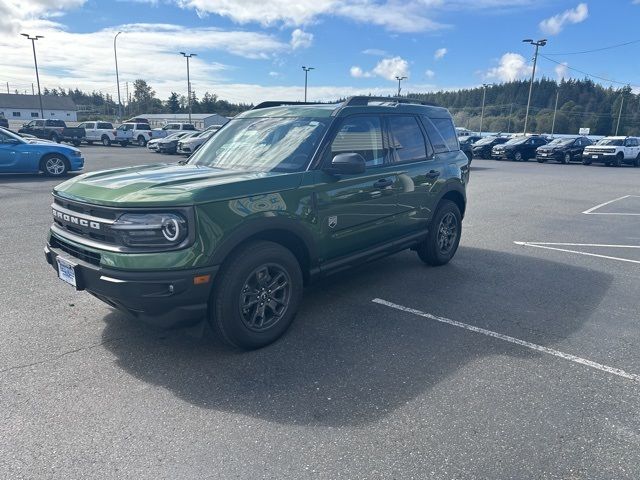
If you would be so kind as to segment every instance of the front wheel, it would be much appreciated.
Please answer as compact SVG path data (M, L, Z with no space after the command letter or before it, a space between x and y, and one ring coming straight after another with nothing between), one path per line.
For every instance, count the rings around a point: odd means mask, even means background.
M442 200L431 222L427 236L417 247L417 252L420 259L427 264L433 266L439 266L448 263L454 256L457 250L461 236L462 230L462 219L460 211L458 207L454 202L447 200Z
M521 152L516 152L514 156L515 161L521 162L522 160L523 162L523 156Z
M546 160L541 158L538 158L537 161L538 163L542 163L541 164L546 162Z
M68 169L67 161L63 157L54 154L49 156L42 160L41 164L41 168L47 176L58 177L63 175L67 173Z
M637 168L640 167L640 154L638 154L638 155L634 161L633 165Z
M587 166L592 164L592 161L589 159L583 159L582 164Z
M287 249L279 244L267 241L255 241L242 246L226 260L216 280L216 286L212 294L212 306L210 314L210 322L214 330L224 342L233 347L244 349L254 349L263 347L275 341L287 330L294 318L302 297L303 279L299 263L294 255Z
M570 153L566 153L564 156L564 160L563 163L566 164L570 164L571 162L571 155Z
M616 156L614 162L613 160L613 165L616 167L621 167L623 162L624 156L625 155L621 152L619 152Z

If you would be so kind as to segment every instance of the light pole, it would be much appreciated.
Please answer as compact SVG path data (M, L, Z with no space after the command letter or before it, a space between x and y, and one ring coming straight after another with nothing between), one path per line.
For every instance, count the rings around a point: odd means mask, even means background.
M38 69L36 53L35 46L35 41L44 37L40 35L33 36L33 37L27 34L23 33L21 35L31 40L32 44L34 60L36 74L38 89L39 104L40 106L41 118L44 119L44 115L42 99L41 92Z
M483 94L482 103L481 114L480 125L479 136L482 136L483 124L483 120L485 107L486 91L487 87L492 86L489 84L483 84Z
M619 112L617 120L616 128L615 133L615 137L616 135L617 137L620 124L621 116L623 108L624 98L624 90L621 94L621 99Z
M553 136L555 129L556 118L558 102L559 98L559 85L556 92L556 95L554 111L552 123L551 136Z
M511 118L513 106L513 103L511 103L510 106L508 118L507 133L510 133Z
M524 39L523 42L531 44L535 46L534 60L530 85L524 125L524 134L526 135L528 123L528 119L533 85L535 74L537 62L539 47L547 45L547 39L542 39L534 42L532 39Z
M308 72L316 68L310 67L302 66L302 68L305 73L304 95L304 101L306 104L307 100L307 95L308 77Z
M401 87L401 81L406 79L409 77L403 76L396 76L395 78L398 82L398 89L397 96L400 97Z
M117 83L118 105L118 121L122 120L121 99L120 93L119 76L118 65L117 54L116 43L117 37L123 32L119 31L114 37L114 55L115 59L116 77Z
M194 56L198 55L194 53L187 54L184 52L179 52L182 56L186 58L187 64L187 72L188 94L188 98L189 120L190 125L192 123L191 114L192 116L191 93L190 75L189 66L189 59Z

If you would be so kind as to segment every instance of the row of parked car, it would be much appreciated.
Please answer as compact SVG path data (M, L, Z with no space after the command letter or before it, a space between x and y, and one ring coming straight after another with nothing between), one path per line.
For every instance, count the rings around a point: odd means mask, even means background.
M147 148L151 151L159 153L190 155L194 152L212 136L221 126L211 126L203 131L179 131L171 134L164 138L154 139L147 143Z
M20 135L24 134L58 143L67 142L77 146L84 142L89 144L100 143L105 146L116 144L123 146L134 144L144 147L150 140L163 138L175 132L192 132L197 131L194 125L186 123L170 123L160 128L152 128L146 119L135 118L127 121L116 127L110 122L96 121L83 122L76 127L68 127L63 120L51 119L36 119L24 124L18 131Z
M591 139L585 136L551 138L541 135L516 136L514 137L498 135L482 137L475 135L467 135L459 138L461 148L467 155L471 162L472 158L520 161L535 159L540 163L551 161L566 164L573 162L581 162L585 165L597 163L619 167L626 164L640 167L640 140L636 137L616 136L606 137L594 143Z

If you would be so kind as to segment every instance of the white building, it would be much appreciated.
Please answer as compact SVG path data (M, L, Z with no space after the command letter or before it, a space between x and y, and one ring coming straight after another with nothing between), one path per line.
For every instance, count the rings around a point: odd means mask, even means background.
M20 122L24 123L34 119L40 118L40 106L38 95L14 94L4 94L0 93L0 115L12 122ZM56 119L73 122L77 121L76 106L70 97L43 95L42 100L45 119Z

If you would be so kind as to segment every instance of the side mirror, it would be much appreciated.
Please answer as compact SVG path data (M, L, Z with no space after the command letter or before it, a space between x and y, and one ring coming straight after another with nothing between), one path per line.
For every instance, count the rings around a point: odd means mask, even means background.
M331 167L327 171L333 174L359 174L365 172L365 159L358 153L343 153L335 156L331 163Z

